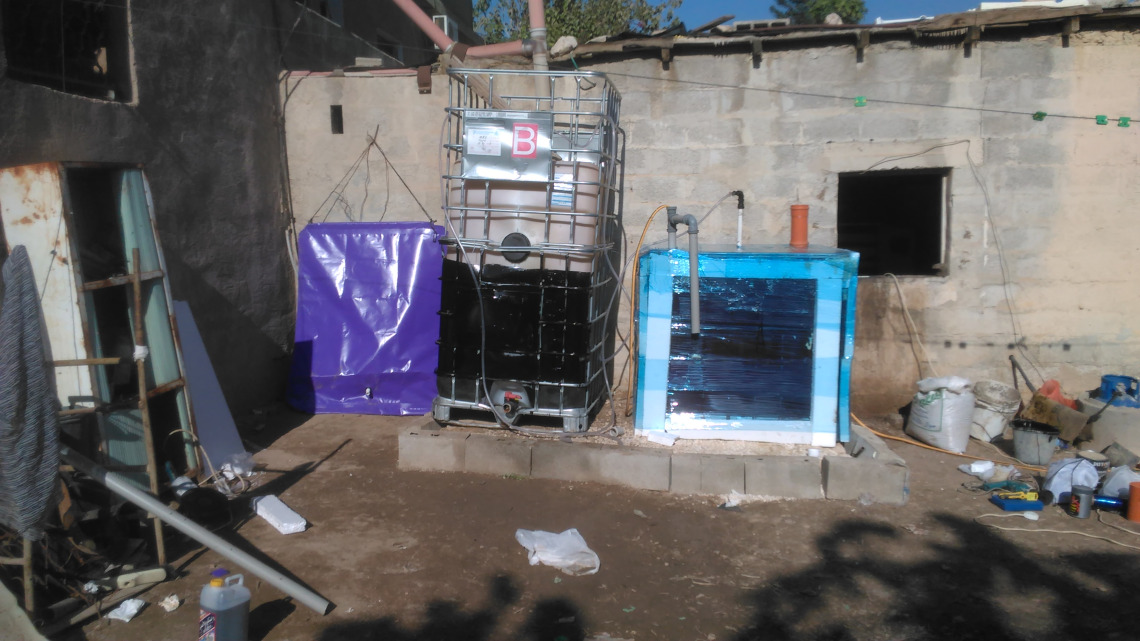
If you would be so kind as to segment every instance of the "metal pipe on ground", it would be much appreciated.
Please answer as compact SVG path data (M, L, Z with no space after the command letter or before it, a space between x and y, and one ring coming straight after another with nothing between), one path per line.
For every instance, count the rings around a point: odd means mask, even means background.
M171 509L153 496L138 489L121 476L96 464L80 454L66 447L61 447L60 456L63 461L103 484L113 492L153 514L158 518L193 539L206 546L320 614L325 616L334 606L328 601L192 521Z

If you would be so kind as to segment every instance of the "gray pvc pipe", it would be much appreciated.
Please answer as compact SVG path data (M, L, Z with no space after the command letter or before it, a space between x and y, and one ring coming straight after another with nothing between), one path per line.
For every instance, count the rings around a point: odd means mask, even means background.
M61 459L78 470L97 480L115 493L156 516L176 529L213 550L320 614L325 615L333 608L331 603L192 521L173 510L151 495L138 489L116 473L109 471L65 446L60 449Z
M699 279L698 270L699 264L698 233L695 219L689 227L689 252L691 319L691 334L696 337L701 331L701 327L699 303Z
M690 289L691 324L691 335L696 336L700 334L699 289L699 268L698 260L699 256L698 237L698 222L694 216L677 214L676 207L667 207L667 230L670 249L676 248L676 226L683 223L688 227L689 241Z

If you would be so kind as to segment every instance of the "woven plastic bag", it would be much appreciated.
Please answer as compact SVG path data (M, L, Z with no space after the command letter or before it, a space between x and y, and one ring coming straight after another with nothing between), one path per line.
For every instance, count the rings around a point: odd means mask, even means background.
M957 453L963 453L968 444L976 396L970 390L970 380L959 377L926 378L918 382L919 391L913 399L907 423L907 432L916 439L933 446Z

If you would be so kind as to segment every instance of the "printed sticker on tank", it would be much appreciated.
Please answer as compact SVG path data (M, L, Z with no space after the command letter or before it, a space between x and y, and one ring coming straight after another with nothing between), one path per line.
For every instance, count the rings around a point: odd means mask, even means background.
M467 146L466 153L470 155L497 156L501 156L501 147L498 134L500 130L492 129L472 129L467 134Z

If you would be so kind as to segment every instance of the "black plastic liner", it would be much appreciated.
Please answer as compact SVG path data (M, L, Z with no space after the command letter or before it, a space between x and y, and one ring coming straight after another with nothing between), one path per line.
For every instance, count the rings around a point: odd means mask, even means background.
M667 394L667 414L692 414L706 417L745 418L784 420L809 420L811 416L813 353L817 284L814 279L760 279L700 277L701 334L696 338L691 335L689 278L680 276L675 278Z

